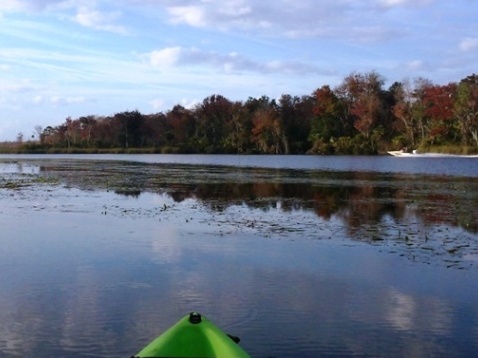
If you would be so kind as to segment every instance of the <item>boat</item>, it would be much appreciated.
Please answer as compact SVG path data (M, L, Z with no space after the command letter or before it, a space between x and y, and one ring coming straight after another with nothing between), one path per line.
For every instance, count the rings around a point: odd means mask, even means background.
M405 157L428 158L478 158L478 155L462 155L457 154L435 153L419 153L415 150L411 151L413 152L409 152L402 150L398 150L400 151L388 151L387 153L395 157Z
M398 157L414 156L418 155L417 154L415 150L411 153L407 152L403 150L398 150L400 151L388 151L387 153L393 156Z
M239 345L239 338L226 334L219 328L204 316L196 312L192 312L184 317L147 345L138 353L130 358L144 358L177 357L188 358L192 357L211 358L223 357L232 358L250 358L250 355L243 350Z

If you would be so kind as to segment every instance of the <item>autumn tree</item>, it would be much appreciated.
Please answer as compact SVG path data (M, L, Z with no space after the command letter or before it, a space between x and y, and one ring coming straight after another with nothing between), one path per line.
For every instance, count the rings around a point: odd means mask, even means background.
M96 119L94 115L91 115L87 116L83 116L78 119L81 138L84 143L85 143L86 147L89 147L91 142L92 132L94 128L96 123Z
M119 146L118 141L118 128L114 124L113 118L109 117L97 117L96 119L95 130L92 134L92 141L96 147L103 148L111 148Z
M478 147L478 75L473 75L461 80L458 84L436 85L422 78L392 84L388 90L383 90L384 78L375 72L361 74L356 72L346 77L340 85L333 90L328 86L322 86L310 95L300 97L284 94L277 100L268 97L250 98L244 102L233 102L220 95L211 95L190 110L178 105L167 112L145 115L136 110L117 113L112 116L102 117L90 115L74 119L69 117L59 126L36 127L32 138L38 138L40 143L30 143L33 151L53 148L119 148L148 147L163 151L198 153L267 153L272 154L311 153L370 154L384 151L391 147L446 144L470 146Z
M354 127L367 138L370 134L371 130L377 119L380 102L379 93L383 84L383 79L374 72L366 74L353 73L347 76L339 87L337 87L336 92L341 99L347 105L349 112L354 118Z
M439 85L429 86L424 89L422 101L424 107L425 115L428 120L428 134L430 143L434 144L442 142L453 138L453 129L452 122L454 106L454 96L456 89L456 84L451 83L447 85Z
M180 105L176 105L171 110L166 113L167 133L166 139L168 144L174 146L182 147L184 151L195 151L190 144L196 133L196 122L195 117L192 111Z
M333 152L332 142L337 138L346 134L346 121L344 121L344 107L334 91L331 90L329 86L325 85L313 92L312 97L313 105L311 109L312 111L313 117L309 134L309 139L312 143L312 147L311 151L315 153L328 154Z
M263 153L272 154L284 154L288 149L288 144L284 129L284 124L280 116L279 107L275 101L266 96L262 96L262 97L253 101L256 108L253 113L252 120L252 139L259 151Z
M454 104L454 112L457 122L457 126L461 134L462 143L465 147L472 143L478 147L478 75L473 74L462 80L459 83L456 90L456 96Z

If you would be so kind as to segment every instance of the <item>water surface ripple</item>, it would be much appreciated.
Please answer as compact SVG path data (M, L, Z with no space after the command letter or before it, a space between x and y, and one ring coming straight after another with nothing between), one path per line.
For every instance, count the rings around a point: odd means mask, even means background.
M388 357L473 356L478 349L478 173L476 161L435 157L431 162L384 157L313 157L155 156L4 156L0 157L0 356L128 357L186 313L197 309L230 333L242 337L241 345L255 357L378 356Z

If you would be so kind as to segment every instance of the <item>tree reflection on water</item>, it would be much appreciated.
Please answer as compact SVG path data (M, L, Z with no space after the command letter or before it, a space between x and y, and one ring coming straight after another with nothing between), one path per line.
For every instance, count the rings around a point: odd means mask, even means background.
M67 160L27 161L22 170L10 166L1 172L0 193L2 220L2 287L0 298L3 343L0 348L2 352L48 352L74 358L82 352L101 357L126 356L185 311L198 308L226 317L254 355L284 357L329 355L406 356L466 356L476 351L477 286L474 273L478 264L478 178L352 171L290 170ZM399 255L419 263L406 262ZM282 344L287 336L292 343Z
M250 209L258 209L266 212L279 207L283 214L297 211L312 212L322 221L338 221L350 239L411 249L420 248L419 257L446 255L451 267L459 262L459 257L477 253L478 213L478 179L470 178L352 171L348 172L309 170L284 170L272 169L182 165L178 164L150 164L119 162L70 161L66 162L56 161L41 163L40 170L41 174L60 178L69 185L90 190L109 190L121 195L137 198L143 192L166 194L178 203L188 199L195 199L204 207L214 212L221 212L233 206L246 206ZM408 250L407 255L411 252L410 257L417 257L417 251Z

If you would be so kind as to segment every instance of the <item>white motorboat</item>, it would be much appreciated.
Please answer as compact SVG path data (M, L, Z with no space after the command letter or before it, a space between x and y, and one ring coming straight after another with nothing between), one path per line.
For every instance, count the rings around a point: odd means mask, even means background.
M412 152L408 152L403 150L398 150L400 151L388 151L387 153L395 157L424 157L431 158L429 157L445 158L449 157L454 158L478 158L478 155L462 155L456 154L434 153L418 153L417 150L413 150Z

